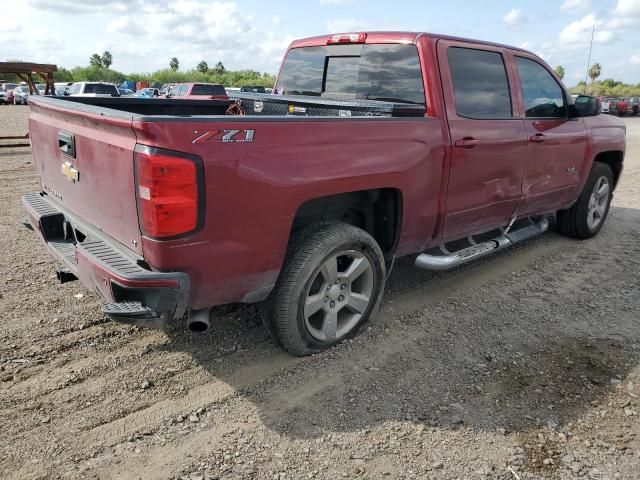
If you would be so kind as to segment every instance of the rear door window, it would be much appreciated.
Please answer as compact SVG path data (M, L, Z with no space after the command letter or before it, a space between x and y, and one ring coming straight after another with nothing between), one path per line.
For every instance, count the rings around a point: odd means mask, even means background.
M346 100L353 99L362 99L425 104L425 95L417 49L414 45L384 44L352 44L348 45L332 45L291 49L285 58L276 87L277 93L282 94L319 96Z
M447 53L455 99L456 111L459 116L477 119L496 119L512 117L511 97L503 56L497 52L476 49L456 47L449 47Z
M525 107L525 117L566 117L566 112L564 94L563 89L549 71L539 63L527 58L516 56L516 63L521 84L521 88Z

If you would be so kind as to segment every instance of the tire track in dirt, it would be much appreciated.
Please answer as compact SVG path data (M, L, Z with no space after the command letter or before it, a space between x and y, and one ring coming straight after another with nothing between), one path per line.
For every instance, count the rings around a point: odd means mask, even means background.
M386 298L375 322L388 323L385 319L411 313L486 284L525 267L530 263L539 260L544 253L561 252L570 242L560 236L543 241L539 240L523 245L516 254L509 255L501 254L481 265L471 265L427 281L419 289L396 293ZM343 390L346 376L353 374L339 367L344 364L379 364L408 348L407 339L399 331L380 338L357 339L358 349L346 351L341 347L317 358L325 358L322 370L335 371L334 375L319 376L317 369L311 369L298 376L295 384L281 391L264 396L262 410L274 412L274 416L268 419L263 412L261 423L277 424L277 415L300 408L306 404L315 403L326 394L333 396ZM240 381L231 381L222 388L211 389L211 384L197 387L185 402L164 402L160 408L150 407L151 416L147 411L132 414L133 423L120 419L110 425L106 437L102 437L102 431L92 439L97 444L122 438L125 429L134 430L166 418L173 417L198 407L210 405L213 400L222 404L237 397L237 390L244 389L262 392L274 382L278 382L279 375L298 364L306 366L318 363L315 357L295 359L283 353L279 364L268 368L259 367L251 380L241 369L234 374ZM176 472L168 467L178 468L183 459L174 452L175 444L156 446L141 456L126 462L118 471L136 478L170 478ZM218 437L218 423L214 419L209 423L217 425L206 430L207 434L200 432L182 437L178 450L188 452L193 458L205 454L211 442L202 442L201 438ZM120 478L119 474L99 468L93 472L100 478ZM239 403L245 406L242 414L246 416L246 401L243 397ZM363 372L362 381L366 380L372 373ZM240 428L247 429L252 425L240 424ZM153 477L158 472L163 472L159 477ZM422 335L429 335L426 330Z

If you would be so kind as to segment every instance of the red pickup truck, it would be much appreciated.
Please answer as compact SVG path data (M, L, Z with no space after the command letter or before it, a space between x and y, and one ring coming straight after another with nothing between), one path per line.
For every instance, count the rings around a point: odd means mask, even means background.
M50 98L40 96L30 101L30 138L42 188L22 198L32 225L61 262L60 281L78 280L107 299L103 311L117 321L160 328L174 318L184 318L193 332L207 329L211 306L236 302L264 302L265 324L282 347L297 356L318 352L356 334L378 309L388 274L396 258L416 254L415 267L443 271L543 233L553 220L561 233L580 239L592 237L601 229L623 167L626 128L620 119L599 114L599 104L593 97L571 97L547 63L525 50L492 43L424 33L375 32L323 36L294 41L286 53L275 86L276 95L239 94L228 101Z

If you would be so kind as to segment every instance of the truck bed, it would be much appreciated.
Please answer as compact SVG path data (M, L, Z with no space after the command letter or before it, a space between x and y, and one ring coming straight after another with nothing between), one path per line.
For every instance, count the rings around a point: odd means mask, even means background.
M39 97L39 100L63 101L77 103L72 108L87 111L94 111L93 106L143 116L198 116L225 115L230 104L236 100L241 102L246 115L267 116L349 117L354 116L399 117L420 117L425 115L425 106L404 103L375 101L358 99L347 100L301 95L289 96L245 93L230 95L230 100L184 100L169 98L154 99L146 98L116 97Z

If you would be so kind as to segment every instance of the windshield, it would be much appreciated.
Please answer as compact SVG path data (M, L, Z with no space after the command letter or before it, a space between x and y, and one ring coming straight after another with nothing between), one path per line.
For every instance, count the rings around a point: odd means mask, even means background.
M86 94L113 94L117 95L118 91L114 85L104 84L98 84L88 83L85 85L84 92Z
M290 50L285 59L276 86L276 92L280 94L306 95L319 96L341 99L363 99L425 104L425 96L417 50L414 45L383 44L352 44L297 48Z

